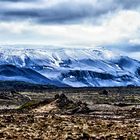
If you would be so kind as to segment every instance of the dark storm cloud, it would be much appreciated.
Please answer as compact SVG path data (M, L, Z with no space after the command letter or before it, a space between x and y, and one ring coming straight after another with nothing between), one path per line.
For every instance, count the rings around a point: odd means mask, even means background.
M59 24L64 23L79 23L82 21L80 20L88 19L92 19L93 22L96 22L97 19L102 16L107 14L108 13L112 13L119 10L126 9L134 9L140 6L140 1L138 0L111 0L107 0L101 1L103 0L98 0L98 2L96 2L93 0L93 2L90 0L83 0L74 1L76 0L71 1L67 0L68 1L63 1L61 0L61 1L51 5L51 6L42 7L36 8L38 7L25 8L27 7L22 8L22 10L17 8L18 9L4 9L0 11L0 19L3 20L23 20L30 19L34 22L42 23L46 24L53 23ZM6 1L12 2L12 3L15 2L30 2L27 0L6 0ZM32 0L32 3L35 3L35 1L33 2ZM40 0L40 4L42 3ZM47 0L46 0L46 4L47 2Z
M140 44L134 44L126 42L119 42L111 44L107 45L100 46L103 47L112 51L120 51L128 53L133 53L140 52Z
M126 9L135 8L138 6L140 6L140 0L116 0L117 4L119 5L119 4L124 8Z
M30 18L34 21L36 21L42 23L62 23L73 22L77 22L81 19L92 17L94 17L94 18L107 12L106 9L99 9L95 10L94 11L93 6L89 5L80 5L67 7L69 6L67 5L63 4L65 5L60 5L55 7L47 8L37 9L19 10L5 11L3 14L3 18L8 19L14 18L15 19L23 19Z

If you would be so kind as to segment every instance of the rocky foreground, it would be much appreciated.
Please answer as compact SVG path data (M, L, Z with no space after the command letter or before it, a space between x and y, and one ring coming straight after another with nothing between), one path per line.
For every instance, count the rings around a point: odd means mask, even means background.
M100 92L91 92L87 94L92 95L88 100L90 102L85 102L80 100L80 95L85 98L83 93L78 93L78 99L74 99L77 98L76 93L74 98L69 97L64 94L54 94L50 96L47 93L47 98L39 100L33 100L32 96L28 97L26 96L30 94L19 94L24 103L15 109L0 109L0 140L10 139L15 140L110 140L114 139L119 140L140 140L140 118L139 95L137 94L132 96L127 94L122 97L117 95L113 95L109 92L105 90ZM16 98L18 93L12 93L8 99L9 101L11 96ZM93 104L91 104L90 100L93 100ZM95 99L91 99L92 96ZM119 99L120 102L118 102L118 97ZM26 103L24 102L27 98Z
M33 140L101 140L99 139L106 140L110 140L115 139L122 140L129 139L131 140L140 138L140 125L137 121L131 120L124 120L120 121L110 120L96 119L92 117L84 116L73 116L61 115L35 114L13 114L15 115L10 115L0 116L0 139L7 139L24 140L28 139Z

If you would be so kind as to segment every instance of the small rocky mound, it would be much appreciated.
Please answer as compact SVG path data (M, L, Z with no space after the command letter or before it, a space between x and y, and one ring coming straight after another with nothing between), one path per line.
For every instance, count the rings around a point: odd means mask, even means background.
M68 106L73 104L73 101L68 99L65 95L66 94L60 94L62 95L57 94L57 96L56 94L54 99L55 99L56 106L57 106L61 109L67 108Z
M86 114L90 112L90 109L88 108L86 103L82 103L81 101L76 101L78 102L69 99L64 95L66 94L60 94L62 95L57 94L57 96L56 94L52 102L45 104L44 104L41 106L35 108L31 111L38 113L44 113L42 112L51 113L66 114L70 114L70 115L79 113L80 114Z
M104 96L108 96L109 94L110 93L106 90L104 90L99 93L99 94Z
M9 106L10 105L20 105L24 104L29 101L30 101L30 98L24 95L22 95L19 93L13 90L9 91L1 91L0 94L0 101L1 99L0 105L3 105L1 106L5 105Z

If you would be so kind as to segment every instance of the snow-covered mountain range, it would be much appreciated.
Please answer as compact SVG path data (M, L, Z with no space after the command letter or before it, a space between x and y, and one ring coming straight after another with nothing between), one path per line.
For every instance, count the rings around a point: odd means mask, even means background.
M126 56L123 56L116 54L104 49L97 50L89 49L71 49L51 48L53 49L48 48L44 49L8 49L0 48L0 80L3 81L11 80L14 81L23 81L27 82L47 85L48 84L63 87L69 86L74 87L100 87L127 86L131 85L136 86L140 86L140 61L132 59Z

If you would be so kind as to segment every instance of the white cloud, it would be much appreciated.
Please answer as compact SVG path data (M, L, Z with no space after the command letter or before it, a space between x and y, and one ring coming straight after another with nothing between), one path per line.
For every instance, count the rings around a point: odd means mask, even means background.
M9 33L17 34L21 35L25 32L23 31L29 30L28 25L28 23L26 22L19 23L13 22L8 23L10 22L0 22L0 31L1 33L4 32L8 34Z
M123 10L117 13L116 13L111 17L103 20L101 25L82 24L70 25L47 25L31 23L30 21L22 22L1 22L0 25L0 33L2 36L3 32L5 32L7 36L7 42L15 41L14 43L19 42L21 41L31 43L31 42L36 43L40 42L45 45L50 44L54 45L55 44L59 45L72 44L78 45L82 44L87 46L87 47L99 45L109 44L124 41L132 42L130 41L137 39L137 43L138 42L140 25L140 15L139 11ZM13 36L11 41L9 37L8 36L12 34ZM14 35L16 36L15 40L14 39ZM16 41L18 35L18 41Z

